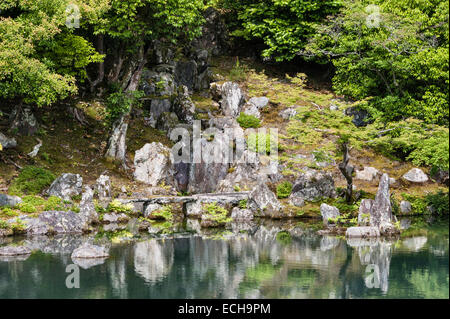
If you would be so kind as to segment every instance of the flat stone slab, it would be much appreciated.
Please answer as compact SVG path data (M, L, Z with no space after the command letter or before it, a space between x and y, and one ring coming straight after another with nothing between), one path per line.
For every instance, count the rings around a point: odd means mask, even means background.
M349 238L373 238L380 237L380 232L378 228L376 227L351 227L347 229L346 233L346 237Z
M24 246L7 246L5 247L0 247L0 256L10 257L11 256L16 256L27 255L31 254L31 250L28 248Z
M109 257L108 249L104 247L89 244L85 244L74 250L71 256L72 259L79 259L104 258Z
M160 205L181 203L185 203L197 201L207 202L230 203L237 203L243 199L247 199L250 193L251 192L238 192L234 193L219 193L201 194L197 194L190 196L160 196L151 198L133 199L125 200L121 200L122 203L145 203L146 205L153 204L160 204Z

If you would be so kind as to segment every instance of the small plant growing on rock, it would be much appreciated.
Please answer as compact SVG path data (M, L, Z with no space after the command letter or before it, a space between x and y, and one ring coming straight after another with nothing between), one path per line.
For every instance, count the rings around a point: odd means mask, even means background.
M215 203L211 203L203 206L204 213L202 217L202 220L201 225L204 227L218 227L223 226L227 223L232 221L231 217L227 217L228 213L226 209L220 206Z
M172 207L169 205L164 205L160 210L153 212L152 212L151 216L152 214L153 219L162 219L166 221L172 221L173 219Z
M248 200L246 199L242 199L244 200L240 200L239 203L239 208L242 209L247 209L248 207Z
M239 117L236 119L242 128L256 128L260 127L260 120L256 117L252 115L249 115L244 113L240 113Z
M134 206L131 204L124 204L119 201L121 200L115 199L114 200L110 202L107 208L107 211L115 213L131 213L133 210Z
M277 196L280 200L281 199L289 197L292 191L293 186L292 185L288 180L277 185Z

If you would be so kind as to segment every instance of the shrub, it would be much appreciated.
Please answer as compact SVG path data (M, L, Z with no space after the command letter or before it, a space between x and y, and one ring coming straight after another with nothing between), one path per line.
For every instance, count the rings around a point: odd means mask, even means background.
M230 71L229 75L229 79L232 81L238 82L243 81L246 79L246 72L245 68L240 65L239 58L237 58L236 63Z
M260 153L264 153L268 155L274 154L279 148L278 142L274 136L270 134L264 133L250 133L247 140L248 148L251 151Z
M130 213L132 212L134 207L133 204L125 204L121 203L118 199L114 199L114 200L110 202L107 208L107 211L117 213Z
M231 222L231 218L226 216L228 213L226 209L222 207L217 205L217 203L211 203L203 206L203 208L208 219L216 223L216 224L221 225Z
M293 184L288 181L286 181L277 185L277 189L276 187L277 193L277 197L280 198L280 199L289 197L292 191Z
M63 200L61 198L54 196L50 196L47 201L44 205L44 211L61 211L65 209Z
M169 205L164 205L161 209L151 214L155 217L160 217L165 220L168 221L172 221L173 219L172 207Z
M22 169L17 178L14 179L9 188L9 193L15 195L21 195L25 194L34 195L41 193L45 188L49 187L56 178L51 172L45 169L39 167L33 166L27 166Z
M449 193L444 193L441 189L440 191L434 194L428 194L425 199L426 203L433 209L433 212L439 215L449 215Z
M246 199L242 199L244 200L240 200L239 203L239 208L242 209L247 209L248 207L248 200Z
M23 202L19 204L18 207L22 212L27 213L33 213L37 212L37 208L33 204L25 202Z
M256 117L252 115L249 115L244 113L240 113L239 117L237 118L237 122L239 123L242 128L256 128L260 127L260 120Z

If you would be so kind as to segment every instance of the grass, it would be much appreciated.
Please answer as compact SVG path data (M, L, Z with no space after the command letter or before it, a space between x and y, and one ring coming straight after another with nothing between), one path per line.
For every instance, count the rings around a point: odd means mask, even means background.
M291 182L287 181L281 182L283 183L278 184L276 189L277 191L277 197L280 199L289 197L292 191L293 186Z
M20 172L17 178L14 179L9 188L9 193L15 195L20 195L27 194L34 195L42 193L43 190L51 185L51 184L56 178L54 174L50 171L40 167L32 166L25 166Z

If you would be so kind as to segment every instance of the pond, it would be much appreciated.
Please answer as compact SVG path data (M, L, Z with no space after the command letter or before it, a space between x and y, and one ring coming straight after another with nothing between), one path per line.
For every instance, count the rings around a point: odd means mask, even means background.
M9 244L26 245L34 250L29 257L0 258L0 298L269 298L449 298L449 254L448 219L433 222L420 236L394 240L347 240L337 237L318 236L307 225L296 222L278 222L266 221L252 226L245 231L241 229L213 234L184 232L155 238L135 236L124 230L122 236L66 236L5 239L0 240L0 245ZM70 253L86 240L110 245L110 258L103 260L88 260L73 266ZM68 276L72 275L71 267L79 268L79 288L67 288L66 283Z

